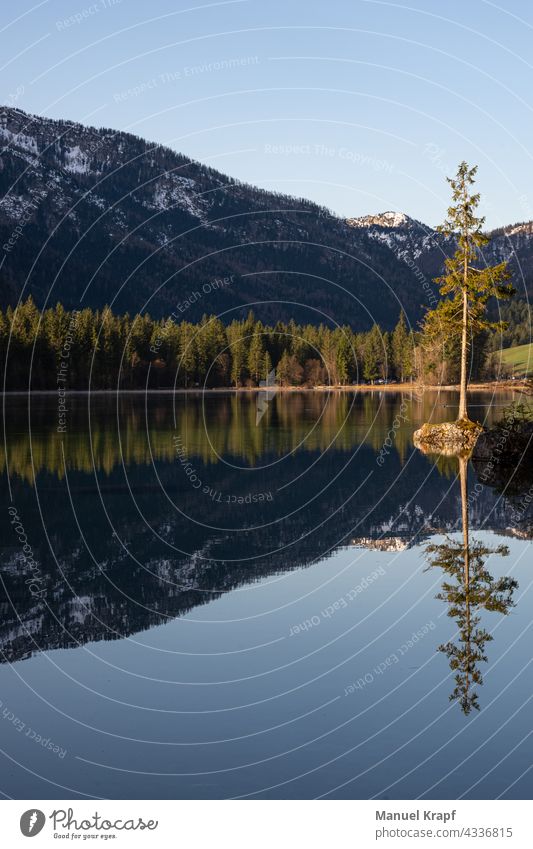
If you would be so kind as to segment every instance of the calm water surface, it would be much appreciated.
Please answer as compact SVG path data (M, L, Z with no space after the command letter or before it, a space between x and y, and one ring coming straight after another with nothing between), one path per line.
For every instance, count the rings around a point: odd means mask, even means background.
M422 399L392 394L280 394L276 396L219 394L206 396L75 396L68 399L65 430L58 433L58 407L54 396L6 399L0 606L0 738L3 794L17 798L315 798L531 798L533 792L531 499L532 469L522 469L510 480L498 470L488 477L479 463L427 457L412 447L412 431L423 421L453 418L457 399L452 393L426 394ZM480 421L497 419L510 396L472 395L472 412Z

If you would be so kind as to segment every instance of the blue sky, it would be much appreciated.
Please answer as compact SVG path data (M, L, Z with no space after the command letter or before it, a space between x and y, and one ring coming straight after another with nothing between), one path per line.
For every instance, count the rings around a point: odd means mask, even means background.
M444 218L449 193L444 179L462 158L479 166L478 182L489 227L533 218L533 53L533 6L525 0L501 0L501 5L486 0L385 2L373 0L335 0L305 3L294 0L237 0L233 2L109 0L20 0L15 4L3 4L1 23L1 102L38 114L130 131L173 148L233 176L264 187L310 198L342 215L355 216L395 208L434 226Z

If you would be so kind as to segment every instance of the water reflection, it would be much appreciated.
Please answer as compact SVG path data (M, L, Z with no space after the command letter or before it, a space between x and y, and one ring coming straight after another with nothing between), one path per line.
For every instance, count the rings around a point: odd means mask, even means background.
M458 457L461 500L462 542L447 538L444 543L427 545L426 550L431 568L440 568L446 576L437 598L448 605L448 616L455 620L457 627L456 638L439 646L438 650L447 655L455 680L455 687L449 698L459 703L462 711L467 715L474 709L479 710L479 700L477 688L483 683L481 664L487 661L486 646L494 637L481 624L481 611L489 611L506 615L514 605L513 594L518 585L517 581L509 577L494 578L487 569L487 559L493 555L505 556L510 552L507 546L488 547L478 540L471 540L469 533L469 515L467 457Z
M119 466L150 465L155 461L172 462L176 459L175 439L179 439L190 457L196 457L207 463L219 463L221 458L231 458L249 466L260 464L265 455L285 456L297 451L352 451L361 444L379 452L388 438L391 446L385 456L392 454L403 464L412 449L412 431L425 420L443 421L453 415L457 406L456 392L425 393L421 398L408 394L336 392L279 393L269 401L263 414L257 423L258 393L233 394L221 392L202 395L69 395L67 425L64 433L58 433L57 401L53 396L37 395L32 397L30 405L24 396L10 396L6 399L5 440L0 449L0 471L33 484L38 474L47 472L62 480L68 469L91 474L95 471L108 475ZM479 396L479 416L490 424L502 406L510 402L512 394L503 392L497 404L484 408L491 397Z
M280 395L270 400L256 427L255 396L69 397L66 433L58 433L55 398L6 399L4 472L5 506L16 510L40 573L36 574L5 508L0 565L0 693L2 711L68 752L63 759L49 753L7 721L0 722L0 748L6 753L10 795L22 799L63 795L131 798L313 798L327 794L337 798L455 798L459 795L492 798L506 792L531 799L531 773L524 772L530 729L528 664L530 660L529 544L524 537L532 513L525 494L498 488L477 465L446 458L426 457L412 446L412 432L425 418L449 418L454 395L396 396L323 393ZM480 701L484 709L467 720L455 703L447 709L451 678L447 659L435 650L441 642L456 675L454 698L468 711ZM520 600L512 616L504 617L515 586L491 576L508 573L520 580ZM512 555L502 561L487 550L507 542ZM438 570L426 573L425 546L440 542L429 554ZM499 415L481 395L479 417ZM485 655L492 670L479 688ZM444 604L434 598L442 579ZM456 543L460 517L465 535ZM498 469L498 486L508 473Z
M257 427L254 395L178 396L70 398L67 433L58 435L54 399L34 397L29 411L25 398L11 399L5 424L6 450L1 459L4 476L9 472L11 497L28 532L41 574L40 595L28 592L33 572L11 529L7 530L0 566L3 594L0 604L0 656L3 661L21 660L44 650L124 637L166 622L239 587L276 574L303 569L348 546L399 552L415 546L434 534L456 529L458 504L453 482L455 460L426 458L412 447L412 432L428 415L448 417L457 399L451 392L425 396L421 402L407 396L318 393L279 395L271 400ZM487 599L488 583L480 564L484 554L476 547L466 574L473 577L452 591L448 602L469 607L461 637L482 652L481 639L471 616ZM509 503L485 485L470 506L470 524L504 531L509 525ZM468 545L460 549L434 549L434 561L452 574ZM193 483L182 460L184 455L196 478ZM460 476L466 488L466 466ZM468 499L462 491L463 512Z

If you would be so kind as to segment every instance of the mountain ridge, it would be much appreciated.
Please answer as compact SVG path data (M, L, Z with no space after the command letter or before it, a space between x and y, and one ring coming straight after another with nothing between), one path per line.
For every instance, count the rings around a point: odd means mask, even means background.
M0 184L1 306L13 305L30 292L40 306L61 301L69 308L113 306L114 311L149 312L158 317L172 314L180 304L188 303L186 318L197 321L203 313L220 313L225 321L250 309L267 322L292 319L312 323L350 324L356 329L368 329L374 321L392 328L402 308L414 324L429 304L432 283L453 245L431 228L399 212L345 220L309 200L264 190L236 180L160 144L152 144L133 134L32 115L11 107L0 107ZM496 237L491 256L512 255L513 239L522 255L532 257L531 230ZM230 280L228 286L212 286L219 280ZM525 288L533 286L529 271Z

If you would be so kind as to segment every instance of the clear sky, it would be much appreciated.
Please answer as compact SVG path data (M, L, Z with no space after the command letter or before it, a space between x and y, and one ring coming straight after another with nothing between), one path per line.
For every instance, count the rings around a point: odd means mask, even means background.
M166 145L238 178L268 188L314 199L342 215L354 216L394 209L433 225L443 220L449 195L444 179L462 159L479 164L478 185L489 227L533 218L533 4L528 0L447 0L320 0L234 0L208 3L197 0L19 0L1 5L1 101L33 113L130 131Z

